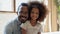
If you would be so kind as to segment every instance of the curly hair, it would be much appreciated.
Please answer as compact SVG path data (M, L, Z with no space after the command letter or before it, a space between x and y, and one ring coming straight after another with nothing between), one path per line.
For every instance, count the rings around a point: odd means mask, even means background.
M45 20L43 19L45 18L47 13L47 9L45 5L44 4L37 1L33 1L35 2L30 2L29 5L29 15L28 20L32 19L31 18L30 16L32 8L38 8L39 10L39 15L37 21L39 20L40 22Z

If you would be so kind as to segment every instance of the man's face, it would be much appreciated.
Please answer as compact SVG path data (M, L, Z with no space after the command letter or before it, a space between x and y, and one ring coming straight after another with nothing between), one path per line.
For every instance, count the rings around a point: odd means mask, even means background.
M27 6L23 6L19 9L21 10L18 12L18 17L19 21L21 21L23 23L27 20L28 16L28 7Z

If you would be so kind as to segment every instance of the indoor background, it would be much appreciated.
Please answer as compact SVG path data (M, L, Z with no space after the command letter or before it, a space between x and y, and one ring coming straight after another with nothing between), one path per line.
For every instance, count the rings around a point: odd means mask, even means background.
M24 2L25 3L32 1L36 1L43 2L46 6L48 9L49 13L46 17L44 21L42 22L43 24L43 33L41 34L54 34L52 33L57 34L58 34L60 30L60 0L0 0L0 34L4 34L4 30L6 25L9 24L10 21L14 20L17 16L17 14L16 13L19 5Z

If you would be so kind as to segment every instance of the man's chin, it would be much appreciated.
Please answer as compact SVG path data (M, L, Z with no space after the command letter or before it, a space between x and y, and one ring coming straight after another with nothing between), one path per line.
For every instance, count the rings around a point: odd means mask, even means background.
M25 21L21 21L21 23L25 23Z
M21 19L18 20L22 23L23 23L27 20L25 19L19 18Z
M21 22L24 23L27 21L23 19L22 18Z

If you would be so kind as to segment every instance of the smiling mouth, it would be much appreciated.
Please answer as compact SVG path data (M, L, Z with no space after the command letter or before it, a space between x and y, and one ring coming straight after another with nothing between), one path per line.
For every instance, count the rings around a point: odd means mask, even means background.
M20 18L25 20L27 17L23 16L20 16L22 17Z
M20 18L25 20L27 18L22 17Z

